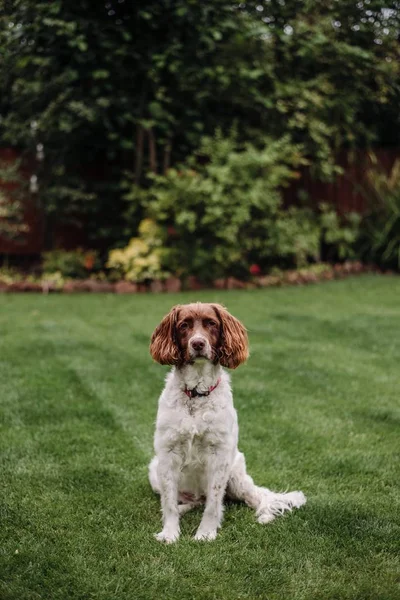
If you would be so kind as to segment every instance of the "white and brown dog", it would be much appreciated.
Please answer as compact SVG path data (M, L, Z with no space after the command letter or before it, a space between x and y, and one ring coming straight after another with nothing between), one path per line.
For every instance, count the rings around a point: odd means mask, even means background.
M205 510L199 527L195 536L195 540L214 540L222 521L224 496L244 502L255 510L259 523L267 523L285 511L303 505L306 500L302 492L276 493L256 485L247 473L244 456L238 449L238 429L237 414L233 404L229 375L222 367L234 369L248 358L248 341L245 327L221 305L196 303L175 306L154 331L150 347L151 356L161 365L173 365L160 398L154 439L155 455L149 466L150 485L161 497L163 528L155 537L160 541L171 543L177 540L180 534L179 517L194 507L205 502Z

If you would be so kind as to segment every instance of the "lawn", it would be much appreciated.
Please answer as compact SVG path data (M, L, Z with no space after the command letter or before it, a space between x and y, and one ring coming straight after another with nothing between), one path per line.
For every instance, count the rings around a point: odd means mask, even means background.
M73 295L0 295L0 382L2 471L1 600L49 599L146 600L156 599L235 600L241 598L271 600L394 600L400 597L399 423L400 414L400 277L365 276L316 286L233 292L209 291L171 295ZM246 455L248 468L257 483L279 490L302 489L309 499L304 507L263 527L256 522L254 512L242 505L228 505L220 534L214 543L197 543L191 540L201 517L198 510L183 517L181 540L170 547L156 542L152 534L160 530L159 502L146 480L158 399L167 369L152 362L148 352L149 335L172 304L197 300L222 302L247 325L252 351L250 362L233 373L234 396L240 422L240 447Z

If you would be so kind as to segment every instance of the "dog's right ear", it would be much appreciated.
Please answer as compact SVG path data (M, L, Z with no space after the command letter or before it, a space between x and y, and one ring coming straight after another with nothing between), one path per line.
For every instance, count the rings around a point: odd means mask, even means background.
M180 305L176 305L171 310L163 319L154 332L151 339L150 350L150 354L155 361L163 365L176 365L180 359L180 352L177 341L176 328L176 324L179 312Z

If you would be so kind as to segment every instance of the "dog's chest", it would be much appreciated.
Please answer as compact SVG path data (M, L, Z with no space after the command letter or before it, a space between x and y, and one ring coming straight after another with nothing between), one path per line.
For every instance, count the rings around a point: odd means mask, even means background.
M179 440L179 451L183 459L183 469L185 474L194 472L193 469L199 473L204 469L211 448L218 444L225 437L226 432L220 431L216 423L213 419L213 412L209 410L201 410L189 412L188 416L182 420L180 430L178 434Z
M185 406L185 409L180 420L180 429L184 437L195 439L201 437L212 429L216 419L216 411L204 401L197 401L193 399L189 399Z
M176 419L171 423L173 431L172 435L187 455L188 454L198 455L203 454L206 447L220 440L227 434L226 428L220 411L217 411L205 401L198 401L193 399L186 404L184 410L180 412Z
M155 447L157 452L161 452L167 449L181 455L186 463L186 457L191 457L196 462L216 448L221 446L228 447L235 442L237 426L236 413L232 405L230 393L221 386L210 396L189 398L179 388L163 395L159 408L155 439Z

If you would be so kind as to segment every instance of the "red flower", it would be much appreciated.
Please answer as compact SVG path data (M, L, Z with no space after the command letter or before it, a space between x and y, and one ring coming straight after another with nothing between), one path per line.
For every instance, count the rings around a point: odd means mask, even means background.
M252 264L249 269L250 273L255 276L258 275L260 275L261 271L261 268L256 264Z
M170 226L169 227L168 225L167 230L168 235L173 236L177 234L177 232L175 228L176 227Z
M92 270L94 266L95 259L94 255L90 254L87 254L85 257L84 261L84 265L87 270Z

